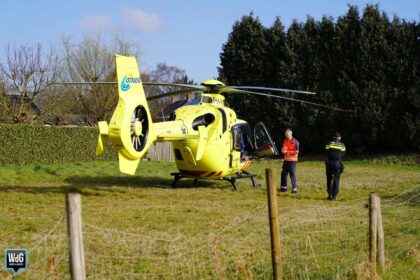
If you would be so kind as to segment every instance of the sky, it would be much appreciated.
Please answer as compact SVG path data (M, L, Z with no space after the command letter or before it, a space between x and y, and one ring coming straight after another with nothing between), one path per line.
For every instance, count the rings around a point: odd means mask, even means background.
M9 42L17 44L34 45L40 43L44 46L58 46L63 37L71 37L75 42L81 41L84 36L99 33L106 39L117 34L140 47L141 53L140 69L152 70L156 64L162 62L182 68L196 83L217 77L217 68L220 63L219 55L232 29L233 24L243 16L253 12L265 26L270 26L278 15L287 28L294 18L303 22L309 14L318 21L323 15L331 16L335 19L346 12L349 4L358 6L362 9L367 3L376 4L391 17L395 14L403 19L420 21L420 0L347 1L335 0L296 0L292 1L276 0L253 1L247 0L216 0L212 1L174 0L147 1L131 0L74 0L70 1L54 0L22 0L18 1L0 0L0 59L4 58L4 49Z

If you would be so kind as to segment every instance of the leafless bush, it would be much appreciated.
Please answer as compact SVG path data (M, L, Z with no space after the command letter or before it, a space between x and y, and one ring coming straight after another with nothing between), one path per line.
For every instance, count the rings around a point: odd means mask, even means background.
M43 55L42 46L39 44L35 47L21 45L17 46L13 44L9 44L5 51L5 61L0 64L0 106L3 112L3 119L17 123L30 122L35 118L41 114L41 110L34 103L34 99L43 94L57 81L60 70L60 65L58 57L51 48L46 55Z

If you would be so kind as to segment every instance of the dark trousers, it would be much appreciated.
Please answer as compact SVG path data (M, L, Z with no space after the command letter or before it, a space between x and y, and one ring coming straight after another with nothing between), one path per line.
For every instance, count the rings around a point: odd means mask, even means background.
M339 186L340 178L342 167L341 168L342 164L341 161L337 160L327 160L326 163L327 188L328 196L334 199L335 199L339 191Z
M296 183L296 162L288 161L284 161L283 163L281 177L281 187L283 190L287 190L287 179L289 173L290 175L292 187L293 189L297 188Z

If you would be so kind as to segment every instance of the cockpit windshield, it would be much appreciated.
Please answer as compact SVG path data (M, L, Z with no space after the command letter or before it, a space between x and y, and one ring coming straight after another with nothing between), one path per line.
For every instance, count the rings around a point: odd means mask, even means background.
M196 93L196 96L191 100L185 103L183 106L190 105L199 105L201 103L213 103L213 99L211 97L207 96L202 96L202 92Z
M200 92L201 93L196 93L196 96L191 100L185 103L184 106L187 105L199 105L201 101L202 97L202 93Z

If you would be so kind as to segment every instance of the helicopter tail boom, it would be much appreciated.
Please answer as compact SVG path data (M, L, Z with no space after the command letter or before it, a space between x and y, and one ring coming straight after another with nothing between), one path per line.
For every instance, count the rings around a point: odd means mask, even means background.
M194 139L199 137L196 135L187 134L187 129L182 120L174 120L176 121L172 121L164 122L154 123L155 135L154 141L158 142L171 141L176 141L188 139Z

